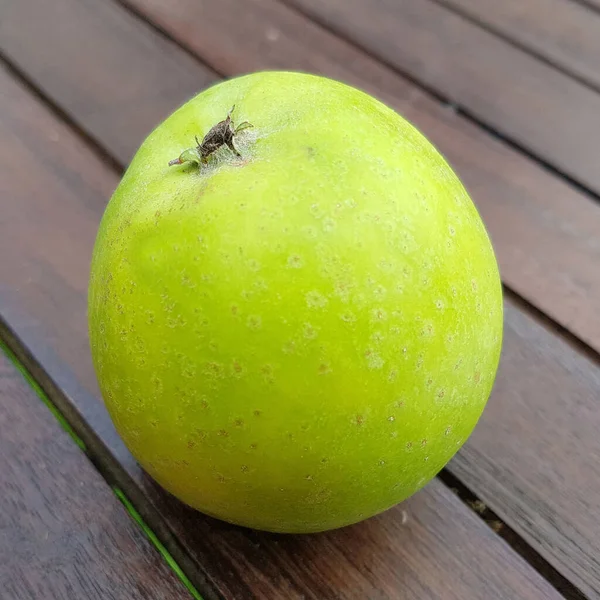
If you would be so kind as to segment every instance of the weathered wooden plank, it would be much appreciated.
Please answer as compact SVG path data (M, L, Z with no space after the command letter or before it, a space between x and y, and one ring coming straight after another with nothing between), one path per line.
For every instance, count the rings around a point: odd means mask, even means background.
M0 9L0 50L9 59L25 71L28 78L67 113L72 114L82 129L109 149L112 155L124 164L130 160L139 142L175 107L215 79L215 73L189 57L175 45L138 20L117 4L92 0L39 0L23 2L19 0L3 0Z
M492 0L440 0L446 5L457 10L501 35L588 83L600 90L600 34L600 13L575 0L506 0L499 2Z
M7 335L7 323L30 355L47 370L45 377L59 384L62 391L52 395L61 408L82 415L94 434L105 443L109 456L97 455L96 460L113 463L117 458L132 496L145 498L160 517L155 526L177 536L192 564L189 574L195 583L208 576L214 588L227 598L397 598L400 593L406 599L438 598L462 600L466 597L548 599L560 596L437 480L407 503L365 523L331 533L312 536L278 536L249 531L210 519L181 505L146 477L124 448L94 392L95 386L85 334L87 269L96 228L104 206L105 197L118 180L74 134L0 70L0 111L4 117L0 125L0 170L2 214L0 221L0 256L11 256L10 261L0 261L0 310Z
M600 194L600 175L596 158L600 136L600 94L528 53L480 27L448 8L432 0L332 0L324 3L319 0L285 0L287 4L299 7L330 27L356 42L373 54L464 109L476 118L594 191Z
M0 348L0 595L8 600L47 600L67 598L84 598L88 600L183 599L191 596L130 517L104 480L39 399L23 377Z
M506 521L517 524L519 533L551 563L590 597L600 597L600 453L599 426L600 372L599 361L586 357L507 302L503 353L495 388L485 413L469 442L450 464L450 470Z

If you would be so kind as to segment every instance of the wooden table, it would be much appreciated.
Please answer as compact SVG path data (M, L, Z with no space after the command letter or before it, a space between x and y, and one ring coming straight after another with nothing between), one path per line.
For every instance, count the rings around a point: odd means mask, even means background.
M0 354L0 599L41 599L208 599L423 600L600 598L600 0L65 0L0 0L0 337L4 352ZM444 152L469 189L493 238L505 286L505 341L500 369L489 405L471 439L439 477L407 502L362 524L315 536L278 536L238 528L191 511L169 496L142 472L117 435L99 397L88 349L85 310L90 255L99 219L123 169L147 133L183 101L220 78L267 68L286 68L326 74L358 86L383 99L416 124Z

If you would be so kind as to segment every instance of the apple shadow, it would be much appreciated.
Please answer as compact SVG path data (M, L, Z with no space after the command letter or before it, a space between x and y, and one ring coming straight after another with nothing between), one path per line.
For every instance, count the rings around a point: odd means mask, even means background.
M155 507L165 516L172 532L222 594L238 598L313 598L338 600L368 597L373 600L398 598L398 591L409 586L416 598L431 596L430 582L422 579L429 572L435 580L444 562L435 548L437 543L447 555L450 551L437 539L431 540L437 521L444 518L438 511L430 494L419 493L398 506L360 523L331 531L313 534L281 534L258 531L227 523L205 515L184 504L162 488L147 474L140 469L142 488ZM433 496L438 495L439 482L432 482ZM423 569L423 560L431 563L430 569ZM415 564L415 550L419 555L419 564Z

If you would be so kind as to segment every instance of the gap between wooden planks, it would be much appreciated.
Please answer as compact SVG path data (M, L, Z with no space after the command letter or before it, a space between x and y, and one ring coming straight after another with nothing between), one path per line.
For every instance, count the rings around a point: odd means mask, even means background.
M568 75L575 78L600 91L600 64L598 60L600 56L600 12L584 2L575 0L506 0L499 2L493 0L437 0L471 19L476 23L564 71Z
M281 50L281 47L277 48L273 48L272 52L277 52ZM339 47L343 50L347 46L343 44L341 42ZM321 29L315 28L315 30L323 33ZM302 36L305 33L304 30L303 32L298 35ZM515 166L520 163L518 163L515 159ZM263 36L264 38L264 32L260 32ZM331 36L328 37L330 38L324 38L327 39L331 39ZM133 147L134 142L131 142ZM144 89L144 87L142 84L142 89ZM476 131L478 131L474 128L472 128ZM548 178L549 181L552 179ZM302 19L299 20L302 21ZM272 34L271 37L273 37ZM359 55L359 53L356 54ZM516 155L517 157L519 156L517 155ZM134 98L135 100L135 95ZM289 13L289 11L287 12ZM287 15L289 16L289 14ZM176 60L175 62L177 62ZM376 64L375 62L374 64ZM221 49L222 51L222 48Z
M0 254L14 256L14 260L0 263L0 312L25 347L59 385L52 397L62 410L80 413L91 431L79 432L87 443L87 437L100 437L114 457L96 456L112 466L116 455L123 470L125 483L150 503L180 544L179 553L186 552L195 563L190 573L195 583L207 574L213 586L226 598L370 597L395 598L401 588L407 599L485 597L559 598L557 593L439 482L434 481L425 491L401 506L358 526L317 536L278 536L249 531L210 519L181 505L147 478L124 448L99 401L87 391L95 388L85 333L85 292L91 248L108 189L115 185L119 176L102 164L76 136L2 71L0 108L6 117L0 126L1 180L7 183L3 198L9 198L0 228ZM37 165L34 178L29 168L33 161Z
M461 108L466 112L596 193L600 194L600 175L595 157L600 131L600 94L522 50L482 28L435 0L334 0L324 3L317 0L284 0L289 4L300 8L332 29L358 44L367 51Z
M40 406L41 401L0 347L0 513L0 588L4 597L11 600L43 600L68 597L96 600L141 600L149 597L174 600L186 597L186 590L130 518L99 474L50 413Z

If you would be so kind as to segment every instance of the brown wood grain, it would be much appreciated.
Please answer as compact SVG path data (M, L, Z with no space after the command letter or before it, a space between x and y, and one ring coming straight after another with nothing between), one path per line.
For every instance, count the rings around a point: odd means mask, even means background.
M600 13L579 2L570 0L506 0L499 2L493 0L439 0L444 4L459 11L503 36L519 44L596 88L600 90Z
M0 349L0 595L7 600L57 600L61 599L118 600L154 599L177 600L191 597L177 578L125 510L104 480L47 409L23 377Z
M348 599L360 598L453 599L552 599L560 596L440 482L436 481L405 504L364 523L332 533L309 536L279 536L254 532L213 520L182 506L145 476L124 447L94 391L95 387L85 332L87 267L97 226L109 191L117 182L117 174L109 171L80 139L0 69L0 113L0 203L0 256L11 258L0 262L0 313L4 321L3 334L16 333L29 356L28 364L39 374L39 363L47 370L41 378L64 413L81 415L94 435L106 445L108 454L96 459L112 466L118 460L125 489L132 498L145 498L158 518L152 526L176 538L190 560L189 576L199 582L205 575L225 598Z
M353 40L371 53L428 87L491 127L589 188L600 194L600 172L597 167L598 141L600 137L600 94L506 41L483 29L448 8L430 0L284 0L288 4L301 8L333 29Z
M600 352L600 320L594 299L600 296L600 281L597 265L600 261L600 210L594 202L482 130L441 105L401 77L275 0L174 0L167 4L158 0L128 0L226 75L268 68L292 68L326 74L366 89L399 110L425 133L451 161L472 194L490 232L506 284ZM162 37L117 6L108 8L99 3L58 0L64 11L78 17L78 28L61 23L43 29L44 53L29 51L26 40L37 38L36 20L28 16L34 14L45 23L54 18L54 6L41 0L10 1L6 19L0 19L0 47L85 130L89 132L123 163L131 156L145 134L166 114L190 95L189 86L198 84L197 90L208 83L201 77L207 70L192 64L184 52L169 46L170 63L165 65ZM114 21L129 23L133 33L110 38L120 62L115 69L113 55L100 50L107 31L119 31L111 26ZM63 49L75 46L85 31L98 44L82 47L78 54L81 66L74 76ZM151 102L157 76L156 65L169 72L171 79L168 100L158 93L157 103ZM95 71L108 72L113 82L110 94L95 88ZM131 71L136 73L136 102L111 91L127 88ZM62 65L67 86L58 86L46 64ZM245 16L231 20L231 14ZM138 102L145 104L141 113ZM90 123L89 113L96 115Z
M519 532L552 563L565 565L569 577L591 598L600 597L600 443L598 435L600 428L600 362L585 357L508 303L503 354L495 388L485 414L468 443L450 465L451 471L501 516L513 521L518 514ZM559 538L560 546L553 546Z
M173 44L139 21L116 3L91 0L37 0L33 1L3 0L0 10L0 49L8 59L24 68L28 78L48 96L56 100L63 110L75 117L78 123L87 133L107 147L120 162L128 163L141 139L177 106L214 80L216 74L192 59Z

